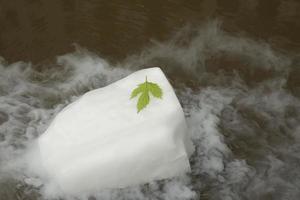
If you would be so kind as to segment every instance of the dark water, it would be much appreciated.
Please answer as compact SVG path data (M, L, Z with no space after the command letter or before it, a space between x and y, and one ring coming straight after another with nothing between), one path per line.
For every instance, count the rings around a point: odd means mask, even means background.
M107 58L120 59L139 51L151 44L151 39L162 41L169 39L175 33L187 24L198 26L208 19L219 19L223 24L224 29L238 36L245 35L257 40L264 41L277 48L294 52L299 52L300 46L300 2L296 0L233 0L229 1L219 0L191 0L187 1L179 0L158 1L136 0L125 1L119 0L106 1L96 0L81 1L77 0L1 0L0 7L0 22L1 26L0 39L0 51L2 56L10 61L23 61L40 62L74 50L72 44L76 43Z
M300 20L300 2L296 0L244 0L218 1L214 0L166 1L122 1L22 0L0 0L0 56L2 56L0 67L0 200L29 199L114 199L185 200L191 199L228 200L250 199L267 200L300 200ZM27 169L22 156L33 140L43 133L54 116L65 106L87 91L104 86L134 71L149 66L160 66L168 76L184 109L189 129L188 133L197 149L191 158L192 173L183 178L166 180L121 190L101 191L81 197L68 197L45 191L43 180Z

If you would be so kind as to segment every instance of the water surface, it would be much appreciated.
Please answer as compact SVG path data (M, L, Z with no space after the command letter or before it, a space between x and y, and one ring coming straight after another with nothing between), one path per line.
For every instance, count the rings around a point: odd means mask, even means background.
M101 1L89 0L85 1L57 0L13 0L0 2L0 56L2 56L0 68L0 200L27 199L153 199L180 200L184 199L235 200L243 199L274 200L300 200L300 79L300 2L293 0L244 0L218 1L214 0L168 1ZM45 180L28 170L22 156L39 135L43 133L55 115L64 107L86 92L104 86L117 80L136 70L151 66L160 66L169 78L184 109L189 129L187 134L191 137L197 150L190 159L192 172L184 177L161 181L122 190L107 190L79 197L55 196L55 192L45 191Z

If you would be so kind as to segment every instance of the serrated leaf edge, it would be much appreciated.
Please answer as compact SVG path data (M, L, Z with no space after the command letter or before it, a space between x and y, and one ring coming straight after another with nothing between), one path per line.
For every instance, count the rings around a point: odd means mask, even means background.
M146 81L144 83L138 84L138 87L134 89L131 93L131 95L130 99L132 99L136 97L141 93L141 94L138 99L136 107L137 107L137 113L138 113L146 107L150 102L150 94L155 98L162 99L163 93L162 89L161 88L158 84L152 82L148 82L147 77L146 75ZM142 99L141 99L143 95L147 95L148 96L146 104L139 109L139 102L140 104ZM158 89L160 94L158 95L154 94L153 89L148 89L147 85L151 85L151 87L158 87L155 89ZM142 88L145 83L146 88L144 92Z

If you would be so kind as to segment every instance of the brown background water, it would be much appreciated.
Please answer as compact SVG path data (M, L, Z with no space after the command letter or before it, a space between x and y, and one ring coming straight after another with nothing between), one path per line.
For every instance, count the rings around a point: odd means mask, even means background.
M300 156L299 128L300 120L300 19L300 0L138 0L134 1L114 0L0 0L0 56L10 63L18 61L32 62L51 68L43 71L21 63L8 67L4 61L0 67L0 170L7 157L14 158L20 148L26 144L29 127L35 137L43 133L43 129L54 114L74 96L78 97L88 90L98 88L110 83L119 74L126 75L116 63L129 64L132 71L146 63L162 67L174 87L187 115L187 121L193 123L190 130L201 134L201 140L194 141L199 151L191 159L192 169L191 184L179 185L179 193L186 190L194 191L198 195L193 199L221 199L230 196L235 200L244 199L278 200L285 199L299 200L300 196ZM26 184L17 177L5 179L0 172L0 200L29 199L39 199L41 195L39 189L32 190L31 184ZM116 74L102 71L91 67L80 60L81 56L77 54L63 56L65 60L56 70L51 64L56 57L74 51L74 43L83 47L116 65ZM213 147L205 154L210 134L204 135L206 125L212 123L201 115L211 117L217 121L213 131L218 132L217 137L224 138L221 143L230 149L230 154ZM138 191L150 199L163 199L164 194L170 195L174 191L164 192L164 184L161 188L151 188L147 186ZM203 169L210 158L221 159L225 168L215 177L210 168ZM186 26L199 27L200 33L181 34L173 46L172 42L161 45L152 41L164 42L171 39ZM215 28L214 19L221 23L221 28L216 31L216 40L208 36ZM126 199L127 192L121 192L117 199ZM149 50L145 56L131 56ZM233 101L226 104L228 95ZM182 83L188 83L182 88L178 87ZM34 112L40 112L40 116L34 116ZM205 27L206 22L212 22L209 26ZM81 67L88 67L83 70L77 70ZM196 111L195 117L189 114ZM97 64L101 67L101 62L97 60ZM176 71L174 76L169 72ZM205 45L212 45L211 49ZM136 198L134 189L132 193Z
M41 62L73 50L73 42L112 60L121 59L132 53L137 52L149 44L150 39L162 41L169 38L176 31L187 24L198 25L208 19L219 19L223 24L224 29L235 34L245 35L258 40L266 41L274 47L285 51L300 52L300 1L294 0L167 0L163 1L151 0L112 0L106 1L98 0L0 0L0 55L10 62L22 60L22 61Z

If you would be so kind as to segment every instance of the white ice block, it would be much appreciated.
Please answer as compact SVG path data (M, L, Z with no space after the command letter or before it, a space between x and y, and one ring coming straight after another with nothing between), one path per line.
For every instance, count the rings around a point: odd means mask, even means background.
M138 71L108 86L88 92L80 98L63 109L55 118L47 130L38 140L43 165L53 181L57 183L65 193L89 192L104 188L119 188L146 183L150 181L174 177L190 171L188 155L192 151L190 142L186 135L186 123L182 109L170 84L160 68L151 68ZM148 81L158 83L163 91L163 99L151 98L149 105L137 114L136 102L138 98L130 99L131 91L139 84L144 82L147 75Z

